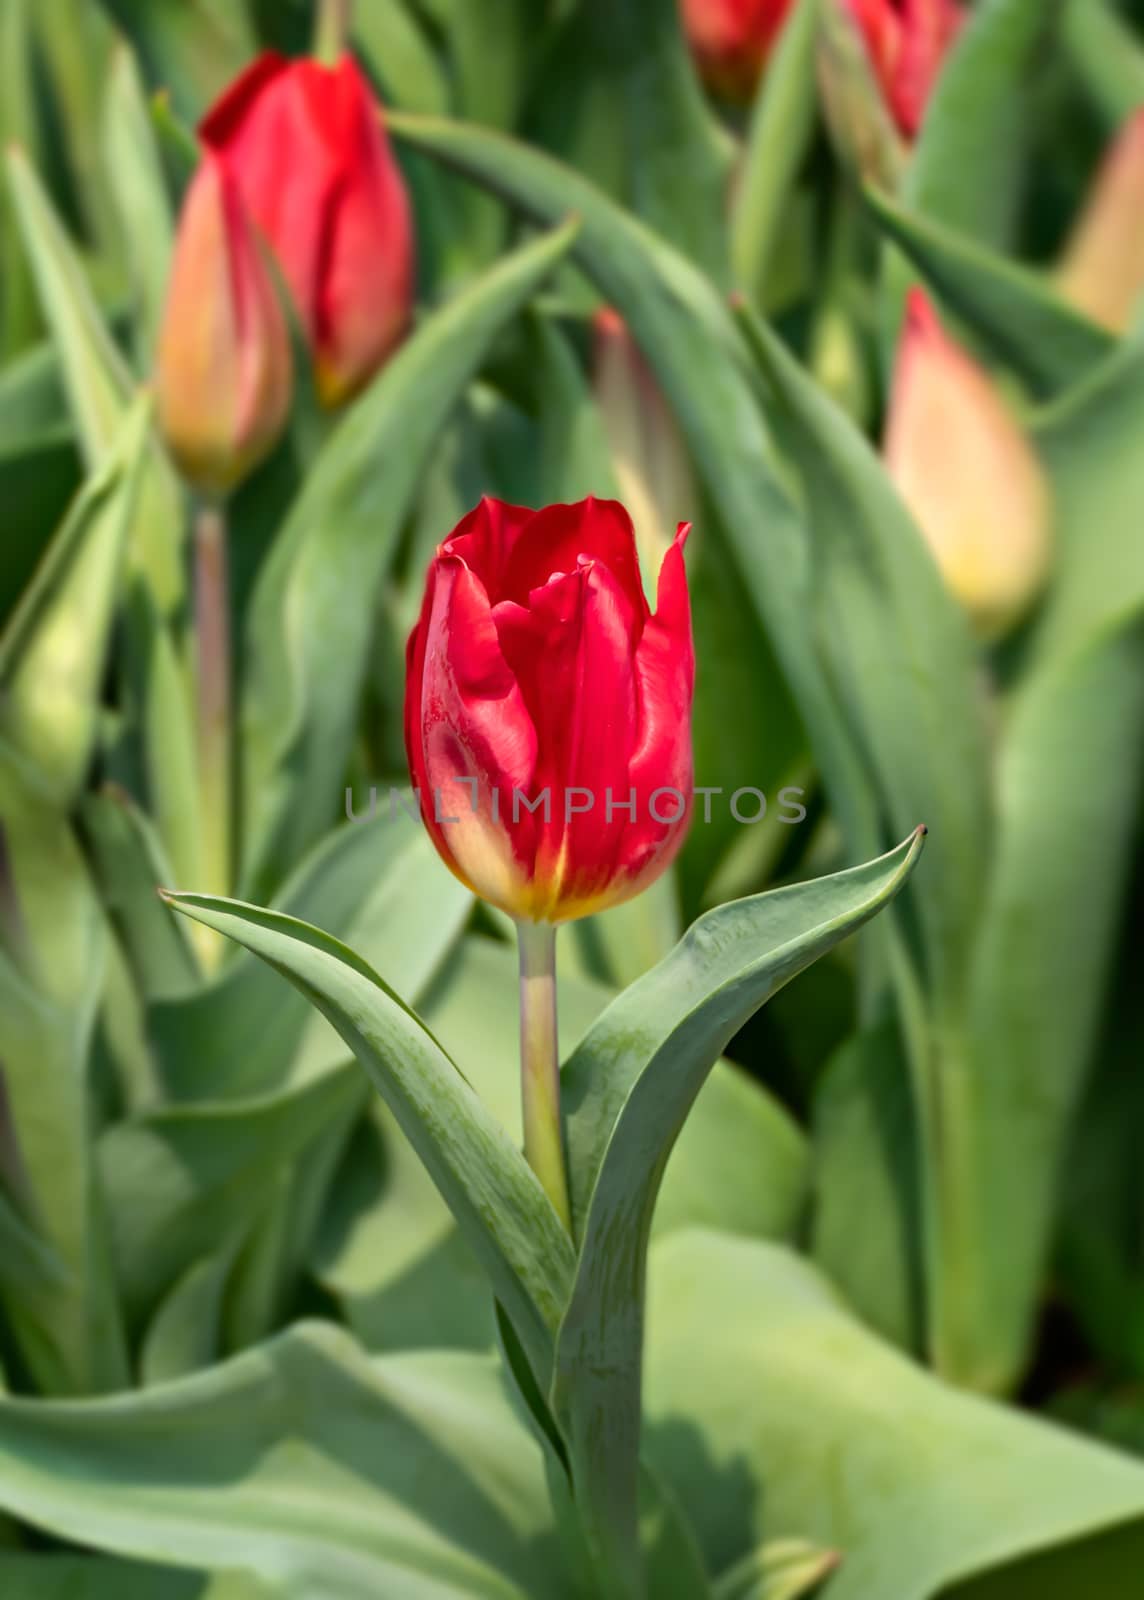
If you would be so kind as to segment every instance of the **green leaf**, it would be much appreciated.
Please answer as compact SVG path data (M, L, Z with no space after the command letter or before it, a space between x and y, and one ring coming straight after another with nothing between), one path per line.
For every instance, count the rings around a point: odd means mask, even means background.
M711 1067L731 1038L775 991L890 903L903 886L922 852L922 830L888 856L860 868L729 905L703 916L665 962L618 997L577 1049L565 1073L570 1182L579 1252L575 1283L559 1332L552 1396L555 1414L563 1422L582 1518L604 1571L614 1572L618 1593L639 1593L639 1548L636 1534L640 1417L640 1374L646 1253L657 1191L673 1145Z
M840 1554L839 1568L828 1584L829 1600L931 1600L956 1593L957 1600L1019 1600L1036 1595L1113 1600L1130 1591L1144 1548L1144 1467L1027 1416L950 1389L868 1333L839 1305L831 1289L806 1263L782 1248L698 1232L672 1235L653 1250L649 1291L647 1368L648 1456L694 1520L709 1571L729 1572L762 1540L807 1538Z
M264 1100L159 1109L113 1126L99 1141L99 1156L119 1283L129 1319L138 1324L182 1275L217 1244L225 1247L235 1232L245 1234L270 1195L277 1176L333 1120L362 1099L362 1084L357 1070L348 1064L308 1084Z
M6 867L0 878L0 1020L4 1135L3 1181L31 1248L39 1240L49 1254L33 1251L41 1265L59 1259L66 1273L37 1272L35 1292L0 1275L5 1316L29 1373L50 1392L74 1393L121 1386L126 1378L126 1353L106 1253L98 1181L90 1148L89 1049L103 978L105 926L86 869L67 823L34 777L0 744L0 849Z
M1108 0L1068 0L1064 15L1062 42L1084 82L1089 93L1112 129L1116 129L1144 103L1144 53L1137 30Z
M759 319L745 312L745 324L760 365L777 431L801 480L815 575L809 613L856 742L865 749L877 787L878 802L897 835L924 821L935 836L926 872L916 882L909 901L917 907L929 980L938 1008L957 1005L974 944L991 824L985 732L980 710L976 657L966 622L944 587L923 540L869 444Z
M342 1330L312 1323L196 1378L93 1405L45 1405L0 1400L0 1503L34 1524L73 1541L163 1564L255 1576L277 1597L332 1600L535 1600L585 1600L590 1591L574 1546L558 1533L541 1448L515 1409L492 1358L436 1352L369 1361Z
M768 304L768 274L785 221L796 178L809 150L817 116L815 66L819 0L799 0L784 20L778 43L762 77L753 108L742 169L738 177L731 218L731 259L735 283L761 308Z
M78 435L89 466L98 466L112 449L134 395L135 383L109 334L91 292L80 260L68 239L37 176L19 148L8 155L9 183L45 314L60 359ZM184 586L181 562L182 517L178 490L169 467L155 445L141 491L133 530L132 553L144 572L156 603L165 617L174 613L182 601Z
M0 639L0 733L37 771L54 804L65 810L73 803L89 767L97 736L104 676L119 599L123 560L145 462L149 408L140 401L127 416L119 439L104 468L89 482L53 543Z
M682 35L677 0L582 0L551 44L548 70L535 89L534 129L540 141L594 181L721 282L726 278L726 192L731 151L706 103Z
M784 1539L762 1545L729 1572L720 1575L714 1590L714 1600L796 1600L817 1590L838 1564L837 1552L821 1549L804 1540Z
M115 51L104 111L104 161L128 249L138 319L135 346L141 369L150 370L167 291L172 244L172 214L146 93L135 57L126 43L120 43Z
M212 1579L191 1572L97 1557L31 1553L0 1555L0 1587L7 1600L269 1600L267 1590L244 1576L225 1574Z
M471 907L471 895L442 865L422 825L398 805L391 816L382 796L376 820L340 827L307 856L281 891L276 909L321 927L353 946L371 966L384 972L391 988L414 1003L437 971ZM263 963L242 953L216 980L195 993L157 1001L150 1015L164 1083L171 1098L188 1101L265 1093L343 1060L346 1048L301 996L287 991Z
M506 1134L414 1014L347 948L309 925L276 913L209 896L177 895L169 898L176 908L244 945L291 980L338 1030L371 1078L434 1179L471 1247L481 1260L538 1377L546 1381L551 1362L553 1336L567 1296L572 1267L572 1246L538 1181Z
M1047 398L1068 388L1116 349L1117 339L1062 301L1047 282L922 214L903 209L877 190L867 189L865 198L884 234L903 250L923 277L980 338L993 356L1009 364L1039 397Z
M538 289L575 238L575 222L519 250L434 315L398 353L341 422L302 489L262 571L248 617L243 714L244 788L247 798L244 883L267 890L277 885L287 867L327 829L336 812L355 723L378 591L438 434L496 335Z

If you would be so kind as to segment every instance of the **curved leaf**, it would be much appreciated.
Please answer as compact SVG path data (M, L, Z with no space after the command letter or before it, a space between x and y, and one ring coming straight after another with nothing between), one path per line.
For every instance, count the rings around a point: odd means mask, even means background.
M572 1246L537 1179L499 1125L422 1024L351 951L319 930L281 914L214 897L182 894L167 897L176 908L244 945L292 981L340 1033L368 1073L436 1183L508 1313L538 1377L547 1382L556 1325L565 1305L572 1267Z
M890 903L904 885L921 854L924 830L920 830L890 855L860 868L731 904L701 917L669 958L620 996L587 1035L566 1068L571 1189L580 1247L574 1286L559 1332L552 1397L555 1413L565 1426L574 1483L590 1542L602 1553L604 1570L615 1569L620 1593L639 1593L640 1560L637 1533L641 1358L646 1254L656 1196L673 1144L711 1067L734 1034L775 991Z

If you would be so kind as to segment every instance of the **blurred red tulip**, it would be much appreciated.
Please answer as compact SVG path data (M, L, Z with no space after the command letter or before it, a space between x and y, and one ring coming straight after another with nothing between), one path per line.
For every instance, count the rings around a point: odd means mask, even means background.
M1144 292L1144 108L1134 113L1122 127L1105 158L1085 208L1069 243L1059 280L1062 293L1085 314L1116 332L1128 331Z
M728 100L741 102L750 98L793 0L681 0L682 17L686 36L701 75L709 88Z
M911 295L893 383L885 442L886 465L948 585L983 638L995 638L1018 620L1034 599L1047 577L1051 556L1051 505L1047 482L1033 447L986 372L944 331L925 293L916 288Z
M911 140L919 133L928 101L947 52L966 15L958 0L845 0L862 34L873 69L897 126L906 139Z
M660 569L656 613L650 614L641 583L631 519L619 503L592 499L533 512L486 498L439 548L428 577L422 613L408 643L405 730L408 758L427 826L445 863L479 895L522 921L561 923L617 904L642 891L665 870L683 842L690 816L692 779L690 720L694 663L683 547L689 526L682 523Z
M325 405L338 405L362 387L387 358L409 325L413 297L414 255L412 221L407 193L370 87L354 61L346 55L335 68L309 60L291 61L267 52L252 65L211 110L199 128L204 143L225 161L279 262L314 354L317 389Z
M285 424L291 402L292 366L288 331L269 268L236 187L222 164L208 153L194 177L182 208L157 356L156 387L159 424L182 474L200 491L216 497L229 492L272 447Z

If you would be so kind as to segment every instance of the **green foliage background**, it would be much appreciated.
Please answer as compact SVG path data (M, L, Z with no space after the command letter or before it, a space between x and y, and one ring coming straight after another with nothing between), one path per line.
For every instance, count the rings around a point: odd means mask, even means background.
M754 106L733 114L707 101L667 0L357 0L352 44L379 91L416 208L420 287L415 333L343 417L325 418L301 385L287 437L230 506L236 681L237 893L268 912L197 894L218 821L200 805L192 723L187 501L155 433L146 393L195 118L261 47L308 50L316 18L302 0L0 0L0 119L8 146L0 253L0 1597L22 1600L651 1596L655 1599L1127 1600L1144 1566L1144 1275L1141 768L1144 755L1144 344L1093 326L1060 299L1051 272L1107 140L1144 101L1144 18L1107 0L976 0L894 193L860 185L826 138L816 74L820 5L797 0ZM575 1239L562 1234L518 1151L515 961L500 917L474 905L409 819L350 827L343 796L401 783L402 649L431 549L483 492L531 504L616 492L615 440L592 383L594 310L618 309L664 397L696 535L689 552L699 670L695 738L699 784L807 791L806 823L696 826L672 877L636 903L562 934L560 1000ZM1055 554L1050 587L1017 634L989 652L974 643L875 451L905 289L918 279L1017 405L1053 487Z

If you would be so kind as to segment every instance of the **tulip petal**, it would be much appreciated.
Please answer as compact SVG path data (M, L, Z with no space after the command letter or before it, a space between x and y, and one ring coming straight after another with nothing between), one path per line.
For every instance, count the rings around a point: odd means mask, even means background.
M519 827L508 830L500 819L511 813L513 790L529 793L535 781L537 737L523 697L502 652L484 586L459 557L440 557L421 642L413 647L413 660L421 659L420 694L410 709L423 753L415 768L423 775L422 806L438 848L463 881L488 900L509 908L518 902L530 872L534 846L532 820L526 812Z
M646 617L647 610L640 578L634 528L627 510L617 502L590 497L574 505L556 504L535 513L513 543L498 595L525 603L533 591L545 584L553 573L573 573L581 560L601 563L613 576L621 590Z
M441 553L459 556L484 585L489 596L499 597L504 593L503 576L512 549L520 535L537 514L530 508L517 506L485 496L472 511L463 518L454 532L441 546Z

